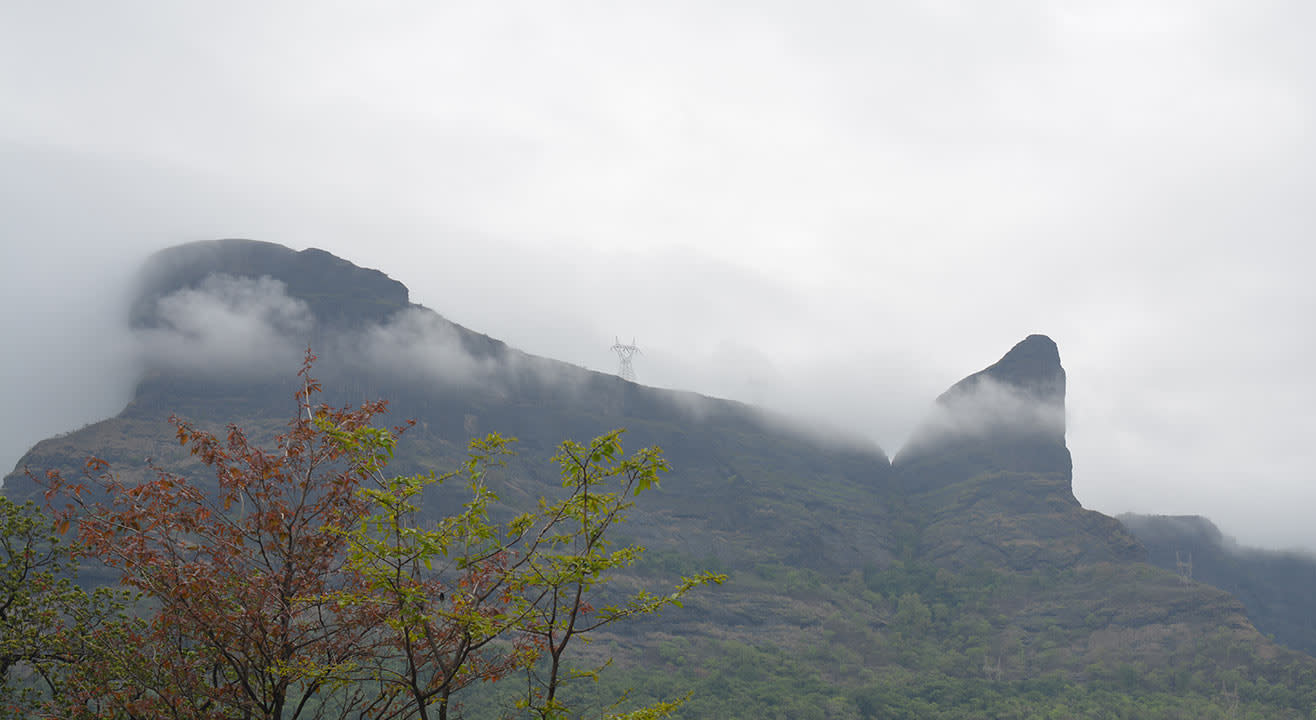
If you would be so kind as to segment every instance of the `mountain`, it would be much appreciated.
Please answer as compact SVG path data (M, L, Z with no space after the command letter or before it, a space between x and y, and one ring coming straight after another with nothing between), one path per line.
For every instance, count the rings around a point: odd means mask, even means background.
M742 404L689 393L655 389L519 351L410 302L406 288L377 270L364 270L315 248L297 252L273 243L221 239L162 250L148 260L130 322L149 360L131 403L116 417L38 444L18 463L21 467L77 469L90 449L122 473L146 473L145 457L187 470L199 467L173 443L167 419L172 413L219 428L232 420L271 434L281 429L291 409L296 369L308 344L322 357L315 367L331 404L387 398L393 422L416 419L394 466L403 473L458 464L470 438L495 430L519 439L517 468L529 484L508 496L531 500L554 480L545 461L565 438L585 440L619 427L627 428L627 447L659 445L679 472L664 483L661 499L627 526L638 539L733 564L794 559L821 566L847 567L886 562L885 505L874 501L874 487L890 481L890 462L877 445L819 432L802 432L789 421ZM5 480L5 493L17 497L36 497L21 472Z
M1072 461L1064 439L1065 376L1056 344L1044 335L1030 335L992 365L956 383L936 400L935 407L894 460L894 474L911 508L920 513L922 528L919 555L940 565L962 568L985 564L1006 566L1017 570L1072 567L1076 564L1130 561L1140 558L1142 550L1114 519L1082 508L1072 492Z
M201 468L178 448L166 420L172 412L216 429L234 421L256 435L277 433L292 410L293 375L308 344L322 357L315 366L331 403L389 399L392 422L415 418L392 468L400 472L453 468L470 438L493 430L518 437L520 452L496 482L508 512L554 490L556 475L545 462L558 443L625 427L628 448L659 444L675 469L657 492L644 495L623 532L650 549L632 579L663 578L707 568L729 573L729 583L689 601L683 610L600 638L590 652L616 660L599 689L604 694L633 686L636 701L694 692L683 717L1063 717L1212 717L1239 710L1266 717L1305 716L1316 703L1316 661L1268 640L1253 627L1243 603L1229 593L1146 562L1148 550L1117 520L1082 508L1072 493L1072 461L1064 440L1065 374L1056 344L1042 334L1027 337L995 363L948 388L894 461L873 444L730 401L648 387L516 350L411 302L405 287L376 270L364 270L320 250L293 251L270 243L228 240L169 248L148 261L130 323L149 360L132 402L114 418L36 444L19 465L75 473L89 454L109 461L124 478L147 475L144 458L191 475ZM40 490L18 471L4 480L9 497L36 497ZM460 497L439 492L425 499L428 511L439 515Z
M1230 592L1245 605L1249 617L1260 631L1271 635L1284 645L1309 654L1316 654L1316 555L1302 551L1275 551L1241 546L1225 535L1210 521L1204 517L1124 514L1118 518L1148 550L1148 562Z
M408 288L378 270L364 269L324 251L312 248L297 253L275 243L244 240L220 240L193 243L168 249L149 258L139 276L139 288L131 309L130 324L135 327L158 327L162 322L159 300L182 290L197 290L214 274L235 277L272 277L285 285L287 296L305 301L317 321L334 326L354 326L383 323L393 314L410 306Z

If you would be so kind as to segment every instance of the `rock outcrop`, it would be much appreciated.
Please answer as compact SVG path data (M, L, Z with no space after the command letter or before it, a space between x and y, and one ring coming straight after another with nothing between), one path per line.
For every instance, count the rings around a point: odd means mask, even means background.
M1065 442L1065 375L1055 342L1043 335L1030 335L994 364L959 381L937 398L934 407L893 461L908 481L907 490L914 493L925 492L987 472L1019 472L1070 475L1073 466Z
M980 564L1017 568L1060 567L1086 562L1136 559L1141 552L1136 542L1111 518L1082 508L1072 493L1072 460L1065 443L1065 374L1055 342L1043 335L1029 335L994 364L959 381L938 398L931 413L892 462L895 475L912 508L923 518L919 552L935 561L959 567Z

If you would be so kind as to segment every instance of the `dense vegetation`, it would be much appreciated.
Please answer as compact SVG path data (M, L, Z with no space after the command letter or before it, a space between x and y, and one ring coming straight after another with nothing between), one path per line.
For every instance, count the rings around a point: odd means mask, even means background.
M571 711L562 691L596 671L578 666L566 650L594 632L677 605L690 590L724 579L715 573L692 573L664 592L607 592L613 574L635 563L643 548L614 545L608 530L625 518L635 496L656 486L667 465L656 448L623 455L619 431L585 444L563 443L557 456L561 491L512 516L493 521L489 472L511 448L497 433L472 442L470 458L454 473L395 476L385 472L403 428L383 429L370 425L383 403L338 409L311 403L320 386L311 376L308 355L294 418L268 449L257 446L236 424L221 436L176 419L176 439L214 473L212 487L161 468L148 481L125 483L101 459L89 459L84 483L51 470L43 482L59 510L53 528L33 507L4 502L4 596L0 598L0 709L19 718L33 712L66 718L456 718L472 687L521 675L508 717L562 718ZM136 599L84 592L60 574L77 557L102 562L138 593ZM470 494L459 510L445 518L422 518L418 503L425 490L449 480L463 480ZM664 717L681 704L679 694L615 716L638 719ZM64 546L58 537L71 529L77 541Z
M1140 601L1128 596L1120 599L1123 616L1081 615L1096 588L1127 583L1157 584L1164 576L1145 567L1128 575L1113 565L1075 571L1020 573L993 571L958 575L915 561L836 577L774 564L731 575L729 583L741 595L784 593L803 600L789 619L803 629L790 643L748 642L711 627L702 632L670 632L635 655L633 663L606 681L604 696L624 686L643 688L640 700L678 688L693 689L684 717L845 718L1143 718L1310 717L1316 706L1316 668L1292 654L1262 650L1248 634L1229 627L1199 634L1183 632L1172 649L1139 656L1137 634L1110 630L1139 623ZM651 557L644 568L659 574L683 565L674 558ZM729 589L690 605L697 610L731 593ZM1033 612L1042 597L1055 613L1046 617ZM1104 639L1107 645L1092 653L1093 636ZM1163 590L1184 594L1170 582Z

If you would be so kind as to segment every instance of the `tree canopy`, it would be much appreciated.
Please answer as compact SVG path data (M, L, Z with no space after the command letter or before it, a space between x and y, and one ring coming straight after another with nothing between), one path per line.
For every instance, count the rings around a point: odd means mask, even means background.
M499 499L488 478L515 442L495 433L472 441L467 461L451 472L394 477L387 468L406 425L389 429L373 425L385 403L335 408L314 402L321 386L311 376L313 357L308 354L296 396L297 414L267 448L234 424L220 435L173 417L177 440L214 473L214 484L156 467L153 479L123 483L106 463L92 457L82 480L50 473L45 480L60 531L73 529L72 555L108 565L140 596L130 619L79 625L77 617L46 620L85 639L94 661L59 663L34 654L28 663L54 677L42 695L45 711L69 718L455 718L467 687L521 676L509 714L548 719L572 716L560 690L573 680L595 676L597 668L574 668L566 651L582 636L608 625L661 611L699 586L722 582L724 576L698 572L657 593L644 590L627 595L606 588L614 572L635 563L643 548L614 545L608 533L632 508L635 496L657 485L668 466L656 447L625 454L620 430L585 443L563 442L556 457L563 490L516 514L494 511ZM469 498L446 517L426 517L419 500L432 485L465 482ZM659 702L617 717L663 717L676 708L680 700ZM41 619L21 620L24 628L37 628ZM42 561L52 574L57 560Z

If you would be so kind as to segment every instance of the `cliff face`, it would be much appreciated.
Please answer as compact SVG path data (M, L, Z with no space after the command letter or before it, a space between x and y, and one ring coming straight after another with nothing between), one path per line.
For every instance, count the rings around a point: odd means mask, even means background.
M986 472L1022 472L1069 477L1073 469L1065 441L1065 377L1056 344L1044 335L1031 335L991 366L962 379L937 398L935 406L894 460L912 493L926 492Z
M1016 568L1065 567L1078 563L1137 559L1141 552L1135 541L1112 518L1082 509L1072 493L1072 461L1065 443L1065 374L1055 342L1044 335L1030 335L994 364L959 381L938 398L930 414L893 461L894 474L911 507L923 518L919 552L935 561L959 567L985 563Z

